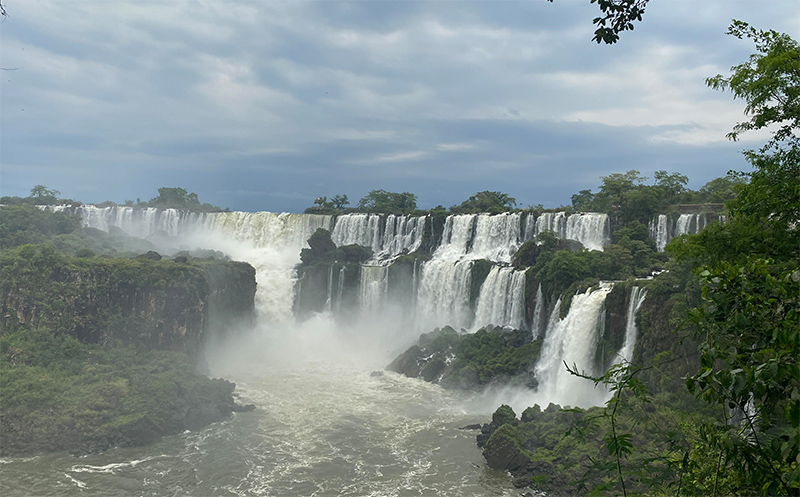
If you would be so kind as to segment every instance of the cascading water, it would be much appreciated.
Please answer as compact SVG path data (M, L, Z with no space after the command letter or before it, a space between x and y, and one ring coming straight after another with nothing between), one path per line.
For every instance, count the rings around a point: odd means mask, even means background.
M556 233L559 238L566 238L566 214L563 212L559 212L555 213L542 213L536 220L536 227L534 236L546 231L552 231Z
M373 252L373 259L377 261L390 258L405 252L414 252L420 247L423 238L426 216L399 216L390 214L385 217L377 214L344 214L336 217L331 235L332 239L337 246L356 244L371 248Z
M603 250L603 247L609 242L610 236L610 227L608 215L599 213L579 213L568 216L565 238L569 239L576 240L582 243L584 247L590 250Z
M468 254L471 258L480 258L503 262L509 262L519 246L520 232L520 214L503 213L498 215L480 214L476 216L474 238Z
M381 312L388 288L388 267L384 266L372 266L362 265L360 269L360 301L363 311L369 315L376 315Z
M535 339L539 338L542 326L542 318L544 303L542 288L541 283L538 285L537 292L535 298L535 305L531 327L533 338Z
M650 221L649 229L651 238L655 241L658 251L663 251L666 245L669 241L671 237L671 232L669 224L669 216L662 214Z
M446 325L450 325L457 329L469 327L470 319L469 292L470 288L472 261L448 260L438 260L434 259L425 263L422 269L416 306L416 324L418 330L428 330Z
M525 280L525 274L521 271L516 271L509 267L501 267L495 266L491 270L481 288L472 329L477 329L486 325L505 326L522 330L525 326L524 298Z
M588 374L595 374L594 363L598 340L601 335L605 301L612 288L611 283L601 283L600 287L574 296L567 316L563 319L558 318L560 299L557 303L549 321L540 359L535 369L539 384L538 397L561 405L588 407L601 404L606 394L605 389L596 386L591 382L573 375L566 371L564 363Z
M638 332L636 324L636 315L641 307L646 297L647 291L645 288L634 286L631 290L627 311L625 336L623 344L617 355L619 360L614 362L619 362L630 363L632 360Z

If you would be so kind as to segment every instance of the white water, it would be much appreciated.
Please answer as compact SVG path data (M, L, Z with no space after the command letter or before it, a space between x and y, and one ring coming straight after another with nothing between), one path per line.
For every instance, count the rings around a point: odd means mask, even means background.
M447 260L435 259L424 263L422 270L416 304L416 329L429 331L434 328L449 325L457 329L470 327L471 313L469 305L469 296L472 261Z
M594 369L595 355L603 321L605 300L612 288L611 284L604 283L597 289L574 295L569 311L564 319L559 319L558 314L560 299L557 303L549 321L540 359L536 367L536 374L539 381L537 396L543 403L552 402L562 405L586 407L603 404L606 393L604 387L594 387L591 382L573 375L566 371L565 364L589 375L598 374Z
M525 274L521 271L516 271L512 268L495 266L491 270L481 288L473 324L473 331L488 325L509 327L517 329L525 328L524 296L525 282Z
M579 213L568 216L565 238L569 239L576 240L582 243L587 249L601 251L605 245L609 244L610 236L610 225L608 216L606 214L592 213Z
M544 301L541 283L538 285L537 292L535 298L535 305L531 328L533 335L534 340L538 338L542 327L542 317L544 305Z
M672 238L685 234L690 235L697 234L707 226L709 219L718 221L722 223L726 222L726 216L713 214L688 214L684 213L679 215L676 219L672 220L668 215L663 214L659 215L650 221L649 225L650 237L656 242L657 250L662 251Z
M624 363L631 363L638 333L636 322L636 315L641 307L646 297L647 290L643 288L634 286L631 290L628 305L626 319L626 328L624 341L622 346L617 355L620 361Z

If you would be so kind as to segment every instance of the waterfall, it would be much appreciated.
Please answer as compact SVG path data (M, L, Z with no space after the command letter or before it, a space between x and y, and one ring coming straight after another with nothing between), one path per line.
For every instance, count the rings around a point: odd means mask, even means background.
M520 214L503 213L498 215L480 214L476 216L474 240L468 253L472 258L480 258L503 262L510 262L514 254L519 247L520 233Z
M566 238L566 214L563 212L559 212L555 213L542 213L536 220L536 227L535 234L537 235L544 231L554 231L559 238Z
M541 282L538 286L537 292L535 298L535 305L531 327L534 339L539 338L540 330L542 326L542 317L544 301L543 296Z
M370 248L376 253L380 250L381 246L380 229L381 216L376 214L348 214L337 217L331 235L333 242L338 246L355 244Z
M471 276L472 261L464 261L440 260L434 259L423 264L416 306L417 311L416 315L417 329L428 330L446 325L450 325L457 329L468 327L470 319L469 296Z
M568 216L565 238L579 241L585 247L590 250L596 250L601 251L605 245L609 243L610 235L609 219L607 214L597 213L579 213Z
M667 215L662 214L650 221L649 229L651 238L656 242L657 250L662 251L671 238L670 235L669 219Z
M491 270L481 287L476 309L475 318L472 328L476 330L481 327L489 325L504 326L520 329L524 328L524 303L525 273L521 271L516 271L512 268L495 266Z
M384 217L378 214L344 214L336 217L331 236L334 243L338 246L356 244L372 248L375 261L396 256L406 251L415 252L421 245L424 232L426 217L399 216L390 214Z
M558 319L559 301L550 317L540 359L536 366L536 375L539 380L540 397L564 406L568 405L586 407L602 404L605 396L605 388L595 388L592 382L575 376L566 371L564 363L590 374L597 374L593 367L603 319L605 299L613 287L608 283L601 283L600 287L574 296L567 316L563 319Z
M360 268L360 284L359 289L361 308L367 315L374 316L379 314L383 308L384 300L388 290L388 266L372 266L362 265Z
M441 242L434 254L434 258L452 260L456 260L467 254L473 235L474 225L477 215L451 215L446 218Z
M627 311L625 336L623 344L618 354L619 358L626 363L630 363L632 359L638 332L636 325L636 315L644 302L647 292L645 288L634 286L631 290Z

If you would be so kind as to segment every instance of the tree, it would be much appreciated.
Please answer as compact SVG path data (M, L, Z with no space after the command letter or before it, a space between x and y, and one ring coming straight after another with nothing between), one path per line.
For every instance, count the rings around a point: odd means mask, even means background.
M50 189L43 185L39 184L34 186L30 191L31 194L29 198L33 199L38 204L42 205L47 204L47 205L59 203L58 195L60 195L60 191L54 189Z
M736 141L742 132L764 128L774 124L779 126L765 147L769 147L783 140L798 140L797 131L800 127L800 64L800 45L787 34L782 34L772 30L766 31L757 30L743 21L734 20L727 33L741 39L745 37L750 38L755 44L758 53L751 55L748 61L731 68L732 74L728 77L717 75L706 80L707 86L722 91L729 89L735 98L746 99L745 113L751 115L750 120L736 124L733 129L727 136Z
M504 193L494 191L482 191L473 195L459 205L451 207L451 211L455 213L479 213L484 212L492 214L496 214L509 211L516 205L516 200L508 195Z
M654 173L655 184L663 189L669 199L674 198L681 194L686 192L686 185L688 182L688 177L679 173L674 173L670 174L663 170L659 170Z
M752 39L759 53L751 56L749 62L734 66L730 77L717 76L706 81L710 87L722 90L730 87L736 98L744 98L751 120L736 124L728 137L735 141L741 132L777 125L769 142L759 151L744 152L754 171L739 176L750 176L750 183L737 185L737 198L729 202L730 222L672 244L670 248L680 259L696 261L703 284L703 304L688 313L701 338L699 371L686 380L691 393L719 407L724 416L719 424L703 427L707 442L718 452L717 473L729 467L744 471L750 485L765 494L800 495L800 320L800 145L797 134L800 121L800 54L797 43L787 35L769 31L757 31L741 21L734 21L727 33Z
M713 203L723 203L736 197L736 191L737 186L746 183L746 180L740 176L729 174L727 176L713 179L701 187L699 191L700 196L699 200L702 202Z
M331 199L334 209L343 209L345 206L350 204L350 203L346 194L342 195L337 194Z
M574 209L578 211L589 211L593 209L593 204L595 195L590 190L586 189L585 190L581 190L576 194L571 195L571 202Z
M186 189L177 187L171 188L168 187L158 188L158 196L150 200L149 205L152 207L171 208L182 209L199 208L200 204L197 193L189 193Z
M597 3L603 15L602 17L597 17L593 19L593 24L598 26L593 36L592 40L598 43L614 44L619 40L619 33L634 29L633 21L641 21L647 4L649 0L589 0L593 3ZM554 0L547 0L552 3Z
M409 213L416 210L416 195L407 192L399 193L389 192L385 190L374 190L359 200L358 205L358 209L365 212L386 213L402 214Z

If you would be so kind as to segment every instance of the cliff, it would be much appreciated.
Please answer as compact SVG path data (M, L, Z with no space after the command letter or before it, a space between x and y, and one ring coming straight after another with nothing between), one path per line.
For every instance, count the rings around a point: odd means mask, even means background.
M254 317L253 298L255 291L254 269L248 264L235 262L205 261L180 262L148 259L72 258L63 256L46 246L24 246L17 250L3 255L0 265L0 334L20 328L48 328L54 332L68 334L85 343L109 346L142 343L146 348L180 351L195 357L210 332L223 332L226 324L250 323Z

